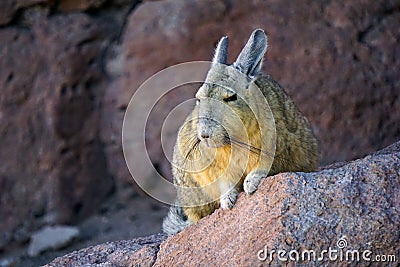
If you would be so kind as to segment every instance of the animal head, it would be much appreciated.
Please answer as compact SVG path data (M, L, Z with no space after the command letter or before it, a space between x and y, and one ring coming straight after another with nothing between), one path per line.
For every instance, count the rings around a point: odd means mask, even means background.
M196 106L198 118L196 122L198 139L210 147L221 147L230 143L233 137L242 140L249 138L250 133L249 128L258 127L257 122L250 104L257 101L252 91L258 89L254 83L260 72L264 55L267 49L267 38L263 30L257 29L251 35L248 41L233 64L227 66L228 48L228 37L222 37L217 46L211 67L208 73L205 81L196 94L197 102Z

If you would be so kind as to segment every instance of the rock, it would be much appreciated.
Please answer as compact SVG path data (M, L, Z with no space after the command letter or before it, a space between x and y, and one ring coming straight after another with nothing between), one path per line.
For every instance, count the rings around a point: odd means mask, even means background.
M54 250L62 248L68 245L71 241L79 236L79 230L77 227L63 226L46 226L46 227L36 232L32 235L28 250L28 255L32 257L37 256L43 252L50 250Z
M62 257L57 258L45 266L47 267L56 266L134 266L152 266L156 259L160 243L167 238L163 233L142 238L138 238L128 241L121 241L111 242L73 252Z
M41 18L35 21L31 28L9 27L0 29L0 52L1 56L0 65L0 133L0 217L3 221L0 225L0 245L18 239L19 233L34 230L46 223L54 224L74 222L92 213L95 209L113 189L113 182L107 168L106 157L99 135L100 127L99 109L105 78L101 68L101 60L99 56L105 48L112 26L111 22L91 18L85 14L57 15L45 20Z
M13 22L13 20L18 20L18 12L28 11L33 7L47 7L55 9L62 12L80 11L84 10L100 8L105 2L107 0L62 0L58 1L50 0L2 0L0 3L0 26L8 24ZM125 1L123 0L119 0L118 2Z
M3 25L8 23L12 21L17 12L21 9L40 4L47 4L51 2L51 0L4 0L0 1L0 25Z
M196 225L170 238L162 244L155 266L188 266L211 262L216 266L253 266L264 263L257 258L264 259L266 251L277 250L292 251L313 250L319 253L329 247L338 250L338 242L347 242L347 247L343 248L344 253L348 250L358 250L360 254L368 249L375 254L399 255L400 249L400 212L400 141L385 150L336 168L326 169L313 173L283 173L266 179L253 196L241 195L231 211L218 210L210 216L202 220ZM328 263L331 258L325 257L323 261L306 261L307 266L317 266ZM269 261L269 253L264 264L278 266L285 263L277 260L276 253L273 261ZM354 266L359 264L356 260L349 264Z
M15 266L14 261L15 260L11 258L8 258L4 259L0 259L0 267L10 267Z
M155 264L153 266L258 266L264 264L270 266L280 266L287 263L278 260L277 250L287 251L287 254L281 257L288 259L287 265L304 264L308 266L319 266L333 263L340 266L349 266L368 265L367 260L379 255L399 255L400 251L400 193L400 141L385 149L341 166L334 166L312 173L282 173L265 179L253 196L248 196L242 193L239 197L233 209L228 211L219 209L182 232L163 241L165 237L159 238L155 244L144 240L152 240L155 236L129 241L112 242L71 253L52 262L47 266L72 266L98 263L114 266L126 266ZM309 253L315 252L317 258L308 261L308 254L304 254L305 261L290 260L289 256L295 259L297 254L301 255L305 250ZM137 247L138 242L154 246L149 254L148 248ZM332 253L330 258L328 252L320 261L321 252L330 248ZM355 260L358 252L361 261ZM340 261L339 255L348 260ZM128 250L136 252L127 255Z
M62 11L66 12L73 11L85 10L93 8L98 8L103 4L104 4L106 0L61 0L59 3L58 8L61 12Z
M264 67L275 79L281 83L305 116L309 119L320 142L321 154L321 165L361 157L396 141L400 136L400 115L399 79L400 61L399 48L400 32L395 30L400 23L399 2L343 1L325 3L310 0L292 1L177 1L167 0L163 1L146 1L138 6L129 16L117 55L110 63L110 71L115 77L104 96L103 137L107 152L110 169L117 179L118 187L123 189L129 178L121 150L121 122L131 96L142 82L158 71L177 63L198 60L210 60L217 40L225 34L230 37L229 58L230 63L236 57L252 30L257 27L265 29L269 37L269 46ZM164 102L160 101L157 114L148 124L151 129L147 133L148 152L158 171L170 178L170 164L161 148L160 135L164 115L170 111L172 104L192 97L194 92L181 90L167 95ZM152 174L145 169L140 173L144 178ZM171 135L164 143L174 142L175 136Z

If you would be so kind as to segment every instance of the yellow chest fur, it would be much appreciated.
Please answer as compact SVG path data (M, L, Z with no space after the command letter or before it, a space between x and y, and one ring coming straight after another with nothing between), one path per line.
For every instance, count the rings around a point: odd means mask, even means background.
M241 186L246 175L253 169L257 168L259 161L259 155L254 153L249 153L248 149L239 148L234 145L228 145L218 148L201 147L200 150L202 160L198 160L202 167L199 171L193 173L193 177L208 195L215 199L220 198L220 188L219 186L221 182L226 182L233 185L238 184Z

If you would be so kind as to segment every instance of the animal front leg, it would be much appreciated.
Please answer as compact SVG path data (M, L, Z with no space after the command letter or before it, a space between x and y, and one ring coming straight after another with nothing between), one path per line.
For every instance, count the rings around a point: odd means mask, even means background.
M252 170L246 177L243 184L243 188L245 192L249 195L253 194L257 189L262 179L266 178L268 176L268 172L264 170L260 169L254 169L256 170Z
M220 207L225 210L232 209L236 201L239 192L236 188L234 184L227 182L224 181L219 183L220 191Z

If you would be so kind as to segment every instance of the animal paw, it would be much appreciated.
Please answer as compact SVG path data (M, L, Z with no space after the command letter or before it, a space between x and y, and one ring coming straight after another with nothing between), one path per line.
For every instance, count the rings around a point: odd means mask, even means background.
M244 181L243 186L244 191L249 195L253 194L257 189L262 179L266 178L268 174L266 171L262 170L253 170L247 175Z
M230 193L223 195L225 196L221 196L220 201L220 207L225 210L227 210L232 209L236 201L238 193L234 190L233 191L235 192L228 192Z

